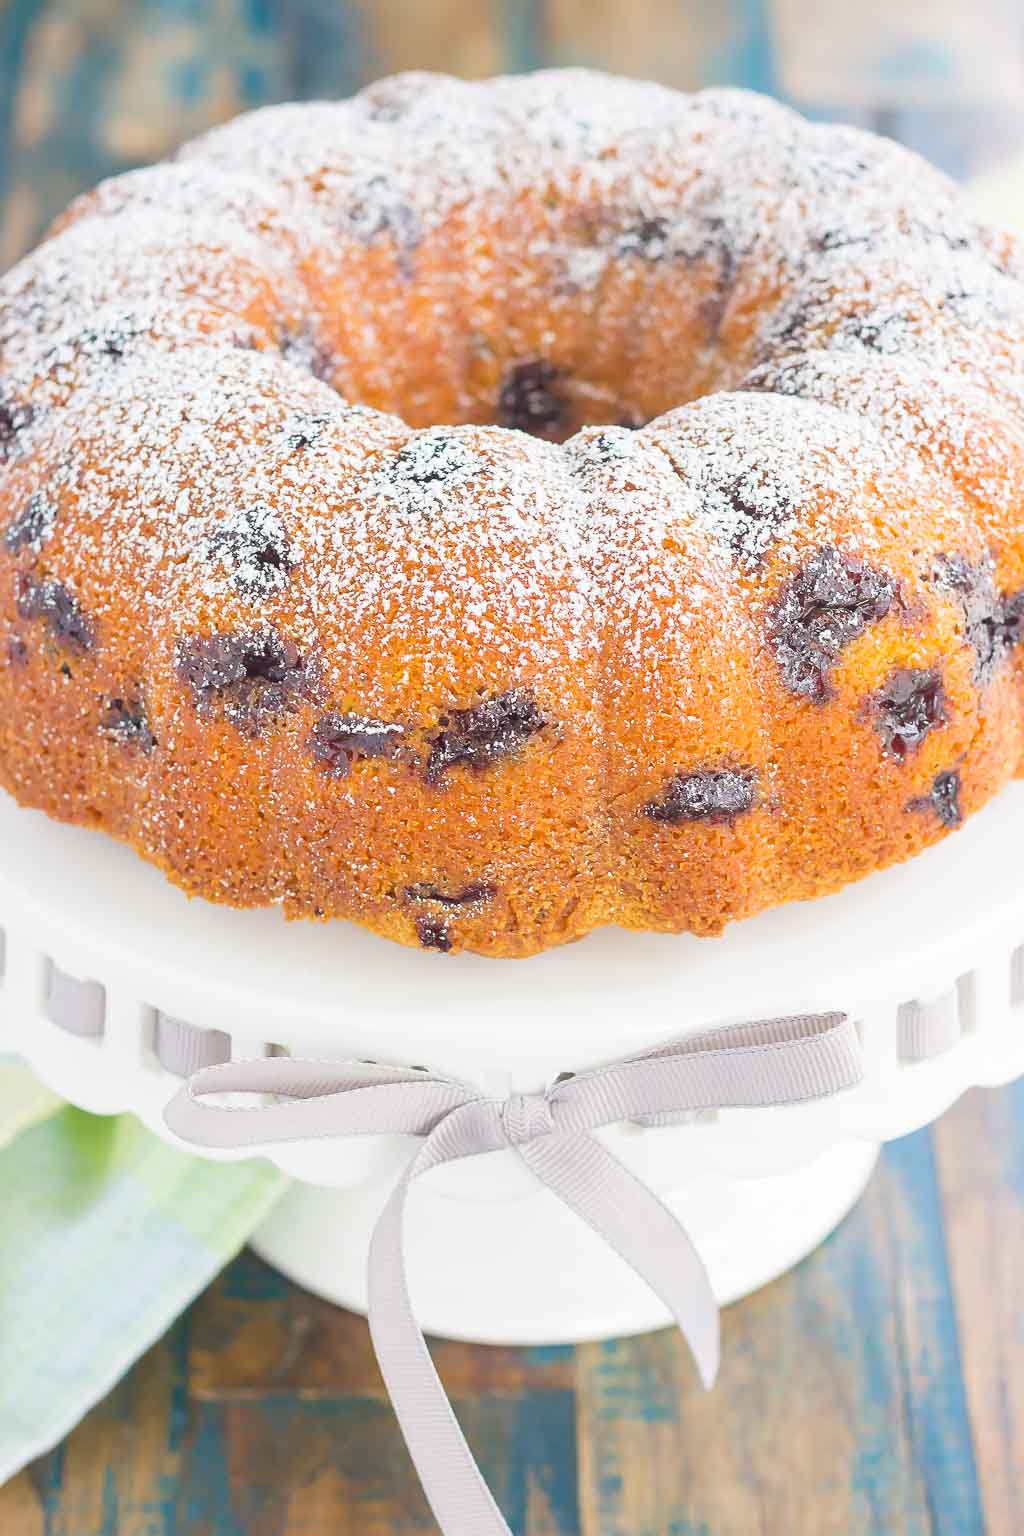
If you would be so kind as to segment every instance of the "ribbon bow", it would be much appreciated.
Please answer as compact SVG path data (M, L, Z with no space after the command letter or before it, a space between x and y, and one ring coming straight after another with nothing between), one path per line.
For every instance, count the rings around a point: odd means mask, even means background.
M369 1254L369 1317L374 1346L391 1399L435 1518L444 1536L511 1536L457 1424L412 1309L404 1267L403 1220L409 1186L434 1166L511 1147L546 1186L627 1261L671 1311L690 1347L706 1387L714 1383L719 1361L718 1308L704 1267L685 1230L659 1198L590 1133L621 1121L674 1125L699 1110L792 1104L828 1096L858 1083L863 1074L857 1033L845 1015L829 1014L734 1025L674 1041L641 1055L561 1079L544 1093L516 1094L503 1101L483 1096L470 1085L415 1069L277 1058L231 1063L200 1070L165 1109L166 1124L183 1140L213 1148L240 1148L290 1140L404 1133L426 1137L390 1196L374 1231ZM205 1102L205 1095L227 1093L275 1094L277 1100L248 1109Z

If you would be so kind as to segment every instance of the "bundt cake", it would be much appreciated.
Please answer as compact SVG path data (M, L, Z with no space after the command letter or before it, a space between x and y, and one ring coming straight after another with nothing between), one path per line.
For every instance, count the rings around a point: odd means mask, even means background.
M279 902L290 916L347 917L396 940L442 951L524 956L607 925L709 934L772 903L823 894L945 836L1018 770L1024 748L1024 263L1015 240L973 221L950 183L909 152L857 130L812 125L769 99L727 89L690 94L585 72L556 71L474 84L422 73L381 81L348 102L264 108L186 145L171 162L116 178L79 200L0 285L0 783L22 803L124 838L190 893L244 907Z

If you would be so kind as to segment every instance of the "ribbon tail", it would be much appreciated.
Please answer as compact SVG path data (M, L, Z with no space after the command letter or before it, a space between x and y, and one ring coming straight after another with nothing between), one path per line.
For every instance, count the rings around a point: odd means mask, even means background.
M570 1136L550 1135L515 1148L541 1181L594 1230L639 1275L671 1311L693 1355L705 1388L711 1388L717 1376L720 1358L720 1313L704 1264L685 1229L667 1206L592 1135L583 1132Z
M512 1536L478 1468L448 1400L412 1308L406 1276L403 1238L406 1198L411 1181L443 1158L438 1156L430 1138L392 1194L375 1228L369 1254L369 1322L376 1356L409 1451L439 1528L448 1536Z

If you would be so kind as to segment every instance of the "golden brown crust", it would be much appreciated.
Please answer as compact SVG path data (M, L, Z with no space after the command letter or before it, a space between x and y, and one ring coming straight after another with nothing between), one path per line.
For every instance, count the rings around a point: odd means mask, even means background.
M850 130L821 130L742 92L677 93L599 77L559 73L474 86L424 75L383 82L351 103L258 113L185 148L179 162L117 179L76 203L38 250L0 283L0 783L23 803L122 837L190 893L244 907L280 901L290 916L348 917L402 943L525 956L607 924L709 934L772 903L816 896L917 851L955 827L1021 767L1024 614L1021 259L1013 239L972 225L946 182L901 150Z

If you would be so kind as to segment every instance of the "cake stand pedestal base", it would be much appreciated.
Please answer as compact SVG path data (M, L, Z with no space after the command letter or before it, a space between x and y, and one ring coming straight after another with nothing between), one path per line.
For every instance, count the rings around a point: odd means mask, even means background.
M468 1204L439 1192L424 1179L407 1211L406 1250L410 1284L419 1320L427 1333L457 1340L506 1345L564 1344L639 1333L669 1326L670 1316L626 1265L549 1193L538 1188L517 1200ZM798 1263L830 1233L858 1200L878 1159L878 1145L853 1139L836 1143L812 1161L786 1173L749 1179L700 1174L666 1200L684 1224L706 1263L719 1301L724 1305L750 1293ZM390 1189L377 1186L345 1190L298 1184L284 1195L252 1243L258 1255L308 1290L351 1310L366 1311L365 1265L370 1234Z
M643 1184L674 1205L704 1259L723 1303L750 1292L801 1259L834 1227L860 1194L879 1144L929 1124L972 1085L1007 1083L1024 1072L1024 884L1008 850L1024 846L1024 781L1016 781L958 831L913 859L815 901L796 902L733 925L718 939L606 930L523 962L402 949L350 924L286 923L278 910L241 911L190 901L127 849L91 831L59 825L0 796L0 1050L22 1054L53 1089L94 1113L135 1112L154 1133L172 1139L163 1110L181 1084L181 1050L166 1052L167 1039L237 1060L274 1054L416 1066L466 1082L488 1099L541 1092L560 1076L622 1060L687 1034L733 1022L837 1010L854 1020L863 1046L864 1081L828 1100L775 1109L728 1109L669 1126L608 1126L597 1133ZM535 1183L521 1158L508 1150L458 1161L418 1179L408 1209L409 1271L418 1314L433 1334L505 1344L569 1342L654 1329L667 1316L611 1251ZM412 1139L385 1135L281 1143L265 1154L294 1181L258 1238L263 1255L302 1285L348 1308L364 1308L366 1253L377 1214L416 1147Z

